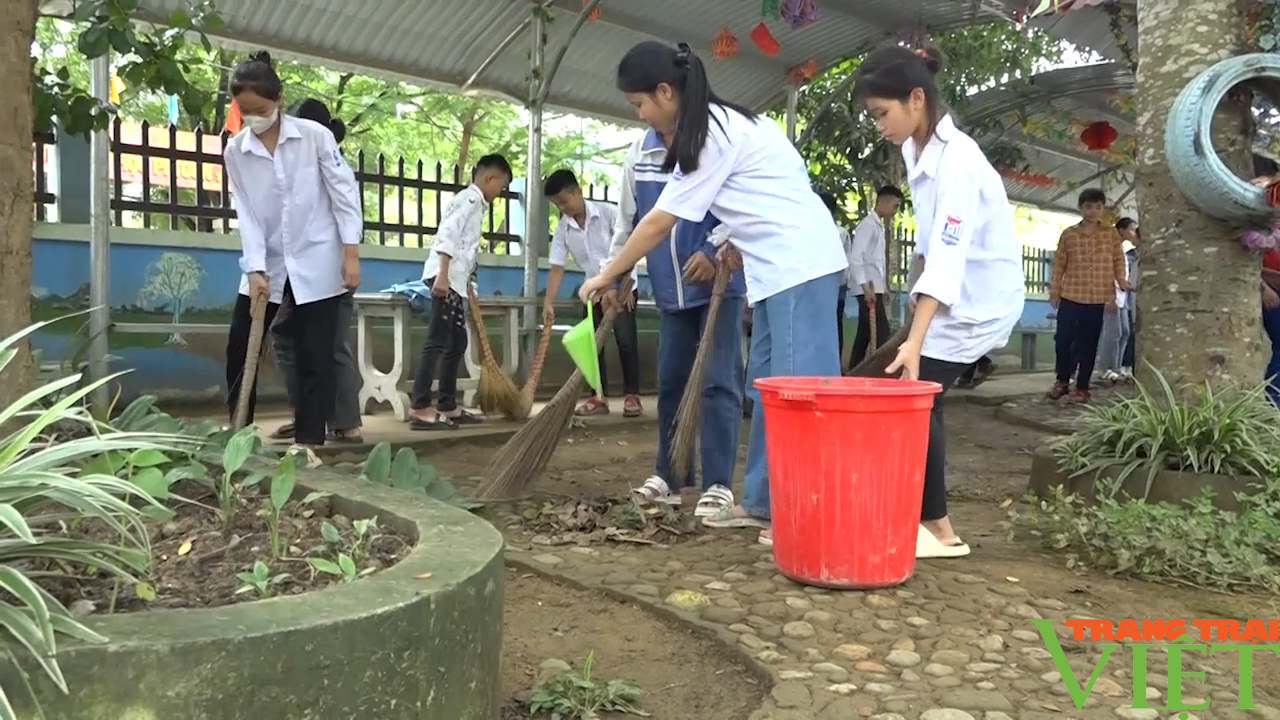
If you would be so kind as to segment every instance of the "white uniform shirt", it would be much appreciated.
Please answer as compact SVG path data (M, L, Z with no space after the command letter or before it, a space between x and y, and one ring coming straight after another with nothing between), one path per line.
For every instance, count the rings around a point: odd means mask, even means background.
M608 262L619 218L619 208L611 204L588 200L584 202L586 214L585 227L578 225L575 219L569 216L562 216L553 235L549 252L550 265L564 267L570 255L588 278L597 275ZM636 268L632 268L632 280L637 278Z
M240 266L246 277L242 277L240 293L248 295L248 272L267 272L271 302L281 302L285 280L289 281L296 304L305 304L347 293L342 281L343 245L359 245L363 231L363 215L354 172L342 157L331 130L311 121L282 114L278 141L274 154L266 150L259 137L246 128L229 140L224 157L242 243Z
M842 282L842 287L846 288L853 284L855 276L852 261L852 237L848 231L843 227L837 225L837 230L847 259L850 265L846 270Z
M850 262L854 283L850 288L855 296L863 296L862 285L871 282L875 293L882 294L886 292L885 248L886 242L883 220L873 211L865 217L856 227L852 243Z
M452 290L465 297L470 277L476 267L478 251L482 235L484 215L488 205L480 189L472 183L453 197L445 209L424 265L422 277L424 281L433 280L439 273L441 253L451 257L448 274L449 285Z
M970 364L993 349L1003 346L1020 318L1025 296L1020 242L1015 232L1014 217L1002 180L973 139L958 130L949 115L942 119L917 162L914 140L904 142L903 151L918 226L916 253L924 257L924 270L912 288L912 295L930 295L941 304L924 339L922 355L933 359Z
M835 222L820 197L811 188L807 167L781 127L765 115L753 120L718 105L712 105L707 141L700 154L698 170L686 174L677 166L655 207L687 221L701 222L709 210L721 221L732 243L742 254L749 301L753 304L814 279L847 270L848 264Z

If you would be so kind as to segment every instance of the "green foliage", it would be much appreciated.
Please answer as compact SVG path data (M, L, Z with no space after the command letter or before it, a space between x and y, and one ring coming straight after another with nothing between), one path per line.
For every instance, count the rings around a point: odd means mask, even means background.
M166 20L168 27L142 33L132 18L138 10L138 0L79 0L73 7L72 15L60 19L74 21L80 27L74 45L82 63L111 54L118 58L113 71L128 85L148 88L165 96L177 95L187 112L198 112L205 97L188 78L183 60L186 49L194 40L208 52L212 48L203 31L217 29L222 24L209 0L203 0L190 4L188 10L177 10ZM87 137L92 131L106 128L115 110L114 106L102 104L89 93L87 72L78 77L71 63L57 63L58 58L39 53L34 56L32 95L35 130L52 131L55 117L59 119L66 133Z
M80 387L81 377L75 373L33 389L0 411L0 424L7 432L0 440L0 591L0 650L15 666L36 667L64 692L70 691L56 658L59 640L67 637L84 642L106 641L74 618L63 605L31 579L37 570L47 573L101 573L138 586L140 597L146 593L143 578L150 563L150 540L146 519L166 517L171 513L134 480L161 466L161 459L192 451L191 439L158 432L124 431L99 422L83 407L85 398L97 387L113 381L114 375ZM0 341L0 373L10 366L29 335L51 323L36 323ZM68 527L88 522L111 529L112 541L98 541L68 536ZM8 697L15 687L0 688L0 720L13 720L17 717ZM88 431L74 436L49 433L54 426L80 426ZM126 459L119 466L95 464L103 455ZM31 692L27 677L23 676L24 691Z
M1087 406L1076 420L1075 433L1054 441L1053 450L1063 468L1074 474L1095 473L1105 468L1121 468L1119 481L1140 470L1146 474L1146 494L1160 471L1169 470L1235 476L1251 480L1280 476L1280 414L1266 397L1266 382L1240 390L1215 390L1206 383L1177 392L1159 372L1152 369L1156 388L1140 383L1135 397Z
M1265 396L1265 384L1241 390L1214 390L1207 385L1175 389L1154 370L1156 390L1141 384L1135 397L1089 406L1078 417L1075 434L1056 440L1052 448L1061 466L1070 473L1094 477L1094 503L1058 490L1051 498L1031 502L1029 509L1012 511L1008 527L1011 532L1027 531L1046 547L1066 554L1068 567L1091 568L1115 574L1220 591L1280 591L1280 414ZM1162 470L1232 476L1262 485L1233 493L1240 509L1233 512L1215 507L1211 488L1184 504L1154 503L1147 500ZM1145 476L1144 491L1135 499L1121 490L1125 480L1136 472Z
M593 654L588 654L580 674L575 672L567 662L557 659L548 659L541 663L539 681L534 689L529 709L532 718L547 718L551 720L596 720L601 712L620 713L646 717L650 715L637 706L643 691L635 684L624 680L598 681L592 677Z
M249 592L256 592L260 598L269 597L276 586L289 582L294 578L288 573L272 574L268 566L263 561L257 560L250 571L237 573L237 578L244 584L235 591L237 595Z
M434 466L420 463L415 453L410 448L401 448L392 459L390 443L382 442L375 446L364 463L362 478L375 483L412 491L421 491L433 499L466 509L481 508L481 503L462 497L451 483L440 478Z

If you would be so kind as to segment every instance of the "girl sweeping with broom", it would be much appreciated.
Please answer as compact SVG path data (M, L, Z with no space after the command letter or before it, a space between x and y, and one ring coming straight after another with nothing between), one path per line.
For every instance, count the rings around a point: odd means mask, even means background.
M1002 180L973 139L958 130L943 104L934 76L941 69L942 57L936 50L918 51L896 46L873 51L858 67L854 95L863 102L884 138L902 147L918 227L915 266L922 269L910 290L914 313L909 334L886 372L941 384L944 394L969 366L994 348L1004 345L1023 311L1024 285L1020 244ZM955 534L947 516L945 477L945 436L940 395L931 410L917 557L959 557L969 554L969 547Z
M616 82L643 121L656 129L675 129L661 170L673 173L653 207L636 225L628 240L608 266L581 287L584 300L607 290L613 282L664 241L680 220L700 224L709 212L721 220L730 241L718 251L722 262L743 263L748 299L754 306L748 380L777 376L840 376L840 358L831 323L847 261L834 220L810 185L805 163L778 124L717 97L710 87L702 61L683 43L678 49L650 40L634 46L619 63ZM702 521L712 527L762 527L761 542L772 545L763 413L754 413L751 423L741 506L728 506ZM750 381L747 390L758 403L758 392Z

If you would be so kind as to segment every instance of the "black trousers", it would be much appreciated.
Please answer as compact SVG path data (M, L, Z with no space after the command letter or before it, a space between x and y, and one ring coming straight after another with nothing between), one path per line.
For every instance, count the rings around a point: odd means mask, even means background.
M1055 366L1057 382L1064 384L1070 383L1073 373L1076 377L1077 390L1089 390L1104 320L1104 303L1086 304L1062 298L1057 309L1057 326L1055 334Z
M942 384L942 392L935 396L930 415L921 516L922 521L938 520L947 517L947 492L945 479L946 453L946 440L943 416L944 396L969 365L944 361L921 356L919 370L919 380L936 382Z
M272 328L273 335L289 339L294 349L295 361L294 371L297 395L294 411L295 440L298 444L319 446L325 443L328 420L332 416L336 395L336 366L333 355L337 337L340 311L344 294L299 305L293 295L291 284L286 280L283 299Z
M839 357L843 359L844 355L843 343L844 337L845 312L848 288L843 286L839 290L837 301L836 318Z
M613 332L618 350L623 377L624 395L638 395L640 386L638 335L635 308L629 311L619 312L613 324ZM606 371L605 354L602 346L599 356L600 384L603 391L607 394L608 386ZM594 303L592 309L593 325L598 328L605 311L601 303ZM633 290L633 300L638 300L638 292ZM586 309L584 305L583 318L587 317Z
M870 319L871 309L864 296L859 295L858 300L858 323L854 343L850 357L850 369L865 359L870 343ZM877 348L882 346L890 338L890 330L884 300L884 294L878 292L875 297L876 332L877 330L876 344Z
M962 383L973 382L977 371L981 370L985 372L992 364L992 362L988 355L983 355L978 361L968 366L959 379Z
M465 301L457 291L451 289L445 298L433 298L429 314L427 337L422 347L415 374L411 399L413 409L420 410L432 407L432 385L439 367L438 390L436 396L436 410L443 413L452 412L458 408L457 389L458 376L468 344ZM424 281L429 288L433 282L433 278Z
M239 294L233 309L226 348L226 380L228 391L226 403L230 417L234 419L246 362L246 357L252 321L252 305L250 296ZM278 303L268 303L264 317L264 328L271 328L280 306ZM253 423L256 404L257 375L248 400L249 406L246 417L249 424ZM267 345L265 331L258 359L260 361Z
M1135 346L1136 328L1135 324L1136 320L1136 314L1131 301L1129 306L1121 311L1129 313L1129 331L1122 357L1122 366L1136 370L1135 361L1136 350Z

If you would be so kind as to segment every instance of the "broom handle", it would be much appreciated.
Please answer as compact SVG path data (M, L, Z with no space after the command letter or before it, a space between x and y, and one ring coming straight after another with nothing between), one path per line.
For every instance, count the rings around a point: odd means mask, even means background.
M869 328L870 332L869 347L869 352L874 352L878 346L878 320L877 322L878 310L874 305L876 298L872 294L872 303L869 309Z
M623 297L631 292L633 282L629 273L621 282L617 291L619 298L619 305L606 310L595 333L594 339L597 351L601 349L616 319L617 315L621 312L620 308Z
M246 426L248 416L250 399L255 382L265 329L265 314L267 303L266 298L260 295L253 298L251 306L251 323L238 396L233 419L233 428L237 431Z

